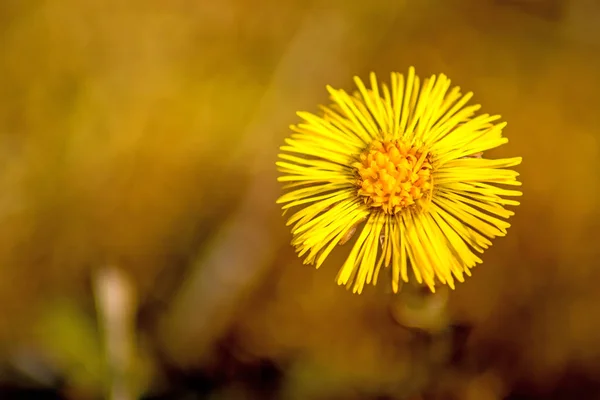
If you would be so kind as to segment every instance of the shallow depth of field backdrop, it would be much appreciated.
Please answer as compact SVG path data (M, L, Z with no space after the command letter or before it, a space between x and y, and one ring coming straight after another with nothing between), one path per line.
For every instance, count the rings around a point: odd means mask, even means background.
M593 0L442 0L300 1L251 0L195 1L5 0L0 3L0 387L0 396L15 396L19 388L52 389L69 399L96 399L109 394L120 375L133 396L202 399L591 399L600 398L600 197L600 123L600 2ZM390 317L391 294L385 286L368 287L360 297L335 285L334 277L349 248L340 246L318 272L300 262L289 245L290 236L275 200L280 192L274 161L297 110L313 111L328 101L325 84L351 89L354 74L366 78L371 69L386 81L391 71L406 72L411 64L422 77L444 72L488 112L501 114L508 124L504 132L511 142L493 152L493 156L524 156L521 172L524 195L507 237L497 239L467 283L458 285L434 329L410 330ZM97 276L115 267L132 314L125 331L127 374L114 373L115 361L98 304Z

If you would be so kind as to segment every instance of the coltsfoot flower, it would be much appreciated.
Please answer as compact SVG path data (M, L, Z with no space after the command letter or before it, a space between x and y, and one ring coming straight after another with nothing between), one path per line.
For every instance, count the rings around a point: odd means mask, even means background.
M462 282L476 264L483 261L476 255L490 246L494 237L505 235L510 225L505 219L513 215L505 206L516 206L520 202L506 198L523 194L498 185L520 186L517 172L507 169L521 163L522 158L489 159L482 157L482 152L498 147L509 140L501 135L506 122L498 123L500 115L478 114L481 105L467 105L473 93L462 95L458 87L450 88L450 80L444 75L432 76L422 82L411 67L407 76L391 73L391 85L378 84L375 74L370 75L370 89L356 76L357 91L351 95L342 90L327 88L334 104L322 108L319 115L306 112L297 113L304 121L291 127L293 134L286 139L277 163L286 192L278 200L284 210L294 210L287 223L292 226L292 244L306 264L320 266L335 247L356 235L356 240L337 276L337 282L360 294L366 284L376 284L381 269L391 267L392 290L397 293L401 281L413 279L435 291L436 281L455 289L455 280Z

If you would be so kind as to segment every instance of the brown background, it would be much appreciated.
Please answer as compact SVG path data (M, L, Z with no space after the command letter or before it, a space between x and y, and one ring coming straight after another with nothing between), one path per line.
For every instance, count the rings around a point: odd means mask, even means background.
M520 389L544 397L573 381L591 384L600 377L599 263L600 195L599 151L600 69L600 2L593 0L422 0L320 1L228 0L220 1L32 1L4 0L0 7L0 349L7 364L13 360L15 346L37 350L81 392L94 393L102 385L101 360L89 280L91 270L109 262L125 269L135 284L140 313L140 385L158 390L170 386L163 362L185 371L198 368L212 379L226 382L214 398L255 398L236 370L254 368L263 359L275 365L282 375L273 399L363 399L425 395L436 399L444 393L460 399L498 399ZM318 272L298 261L288 244L290 236L274 202L280 191L273 162L297 110L315 111L318 104L327 103L325 84L351 89L352 75L366 76L373 69L382 80L392 71L405 72L412 64L421 76L444 72L488 112L502 114L510 142L489 156L524 156L520 170L524 195L507 237L497 239L472 277L449 296L447 334L424 336L401 327L389 317L390 292L382 284L358 297L334 285L334 275L348 248L340 248ZM467 328L469 336L460 340L460 355L452 362L449 353L458 351L450 326ZM582 395L567 391L566 398L597 399L587 386Z

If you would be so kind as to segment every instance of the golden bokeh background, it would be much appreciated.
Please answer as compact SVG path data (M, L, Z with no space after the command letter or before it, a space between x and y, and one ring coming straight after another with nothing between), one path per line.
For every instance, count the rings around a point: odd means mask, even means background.
M600 3L596 0L419 0L324 1L226 0L220 1L4 0L0 10L0 387L58 387L66 399L92 399L107 393L112 383L94 288L95 272L114 267L122 272L135 308L131 375L126 382L138 395L220 399L600 399L600 258L600 27ZM364 77L372 70L385 80L391 71L405 72L413 64L421 77L443 72L465 91L473 91L484 112L502 114L510 143L492 152L495 157L524 156L520 168L524 195L507 237L497 239L472 277L449 294L447 306L419 330L408 329L389 315L396 299L384 285L368 287L360 297L335 285L334 277L348 247L340 246L318 272L296 258L279 208L274 203L280 192L274 162L298 110L312 111L328 101L325 84L351 89L353 75Z

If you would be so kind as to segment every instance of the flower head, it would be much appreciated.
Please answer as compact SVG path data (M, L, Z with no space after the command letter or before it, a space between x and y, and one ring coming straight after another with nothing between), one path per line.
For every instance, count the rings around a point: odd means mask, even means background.
M450 90L450 80L443 75L430 77L421 83L411 67L406 78L400 73L391 73L391 85L379 85L374 74L370 75L370 89L356 76L357 91L351 95L342 90L327 87L334 104L321 108L320 116L305 112L297 113L305 121L292 127L293 134L288 138L277 163L286 192L278 201L285 210L295 210L287 222L292 226L292 244L306 263L320 266L335 247L348 241L352 235L358 236L336 280L360 293L366 284L376 283L381 269L390 267L393 292L399 291L400 280L408 282L410 277L434 290L436 281L455 288L455 280L462 282L476 264L483 261L476 255L489 247L494 237L505 235L510 224L504 220L514 214L504 206L520 204L506 197L522 195L520 191L508 189L497 185L519 186L518 173L507 168L520 164L522 158L490 159L482 158L482 152L499 146L509 141L501 135L506 123L498 123L499 115L477 114L480 105L467 105L473 93L462 95L458 86Z

